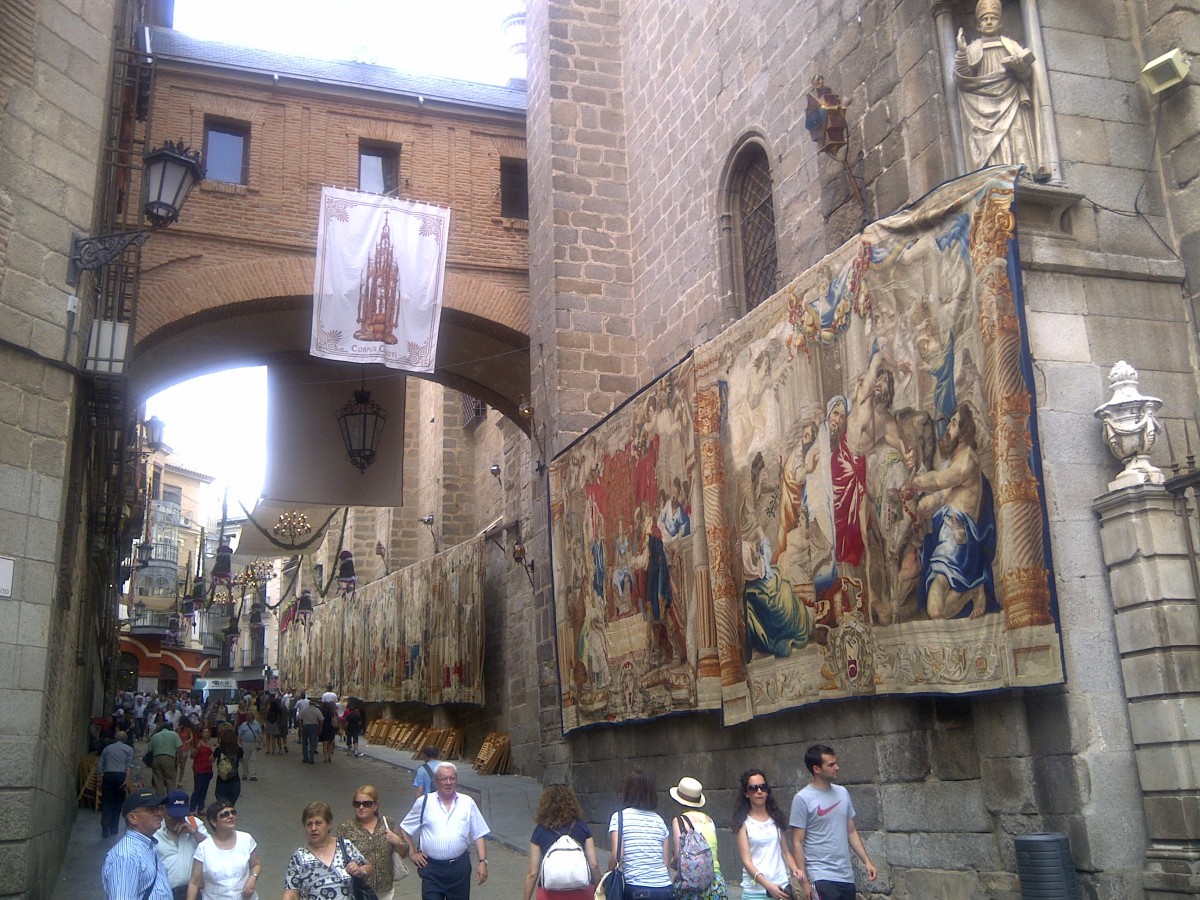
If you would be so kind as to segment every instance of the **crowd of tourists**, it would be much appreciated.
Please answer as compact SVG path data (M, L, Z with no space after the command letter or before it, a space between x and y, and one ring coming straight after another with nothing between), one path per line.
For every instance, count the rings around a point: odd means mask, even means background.
M472 883L483 885L488 878L487 823L471 798L458 792L457 766L438 759L437 747L428 747L412 782L415 794L407 813L397 823L381 813L379 790L366 783L353 792L349 816L335 827L333 809L325 802L309 803L300 813L306 841L293 852L284 875L283 900L394 900L398 881L416 867L422 900L469 900ZM594 840L577 797L568 785L556 784L544 788L536 811L523 899L535 900L727 900L730 891L717 858L717 822L704 810L707 801L701 781L686 776L667 792L680 808L668 823L657 811L659 795L651 775L636 769L624 781L621 806L608 821L610 856L602 873ZM804 754L811 782L794 795L788 815L778 806L765 771L754 767L742 772L729 824L742 868L741 896L747 900L854 900L856 890L852 854L859 858L870 881L877 874L856 827L854 803L839 781L840 767L832 748L817 744ZM164 793L156 786L128 791L119 808L128 828L105 860L103 879L107 900L257 900L262 865L254 837L237 829L236 790L218 788L215 801L199 812L196 797L175 786ZM235 728L218 726L217 754L246 759ZM132 749L118 730L111 745L129 768ZM207 745L209 726L202 725L192 744L193 756ZM116 823L106 813L104 834L116 834ZM306 744L304 762L315 762L315 751ZM323 723L315 723L320 744L325 744ZM305 727L304 710L321 708L311 702L296 719ZM156 733L173 733L165 721Z

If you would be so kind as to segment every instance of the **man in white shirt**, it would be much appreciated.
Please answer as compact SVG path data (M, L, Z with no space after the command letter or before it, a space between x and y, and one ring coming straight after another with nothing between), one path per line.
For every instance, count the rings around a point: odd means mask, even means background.
M332 702L336 704L339 698L337 694L333 689L332 683L331 685L327 685L326 691L321 695L321 703Z
M154 848L166 869L174 900L185 900L195 852L198 845L209 837L200 819L189 815L189 796L185 791L175 790L167 794L163 823L153 837L158 841Z
M481 885L487 880L487 866L485 837L490 830L473 800L468 796L457 793L457 768L453 763L441 762L435 770L436 793L424 795L416 800L401 824L401 832L422 882L422 900L469 900L471 871L469 847L473 841L478 855L477 882Z

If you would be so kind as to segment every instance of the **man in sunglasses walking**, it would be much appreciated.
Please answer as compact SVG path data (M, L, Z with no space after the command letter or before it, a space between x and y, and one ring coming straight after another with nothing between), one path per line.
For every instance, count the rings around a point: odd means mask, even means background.
M792 829L792 852L796 865L801 871L800 882L807 900L854 900L856 891L851 851L863 862L869 880L874 881L877 874L855 825L855 810L848 791L837 782L840 770L835 753L830 747L818 744L811 747L805 752L805 762L813 781L796 794L792 804L789 823Z

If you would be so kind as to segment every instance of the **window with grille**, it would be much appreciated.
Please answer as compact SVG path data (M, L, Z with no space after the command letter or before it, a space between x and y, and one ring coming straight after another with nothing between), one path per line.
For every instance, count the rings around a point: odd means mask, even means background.
M469 395L464 394L461 396L462 402L462 425L464 428L470 425L478 422L484 419L486 415L486 404L482 401Z
M400 158L401 154L400 147L396 145L364 141L359 142L359 189L364 192L383 194L396 194L399 188Z
M250 123L205 117L205 144L204 149L205 179L235 184L248 184Z
M731 188L731 211L733 215L734 238L735 282L745 309L752 309L775 292L777 286L778 258L769 161L765 149L756 142L747 145L736 160Z

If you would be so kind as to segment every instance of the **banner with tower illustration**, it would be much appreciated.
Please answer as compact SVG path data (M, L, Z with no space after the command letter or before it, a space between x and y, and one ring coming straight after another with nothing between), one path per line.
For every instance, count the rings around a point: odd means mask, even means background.
M906 210L875 223L703 346L557 457L551 468L551 531L564 729L714 706L706 684L717 681L724 724L813 703L862 695L971 692L1060 683L1064 674L1016 246L1015 169L997 166L945 184ZM670 443L689 449L668 470L693 488L674 490L644 458ZM667 549L666 524L686 518L696 541L682 559ZM596 512L586 501L594 485L602 487L608 508L631 511L624 519ZM680 611L680 638L672 639L670 610ZM672 582L675 565L689 576Z
M313 293L314 297L310 355L357 363L376 363L411 371L432 372L435 364L450 216L450 210L418 202L326 186L322 188Z

